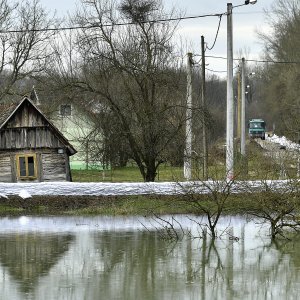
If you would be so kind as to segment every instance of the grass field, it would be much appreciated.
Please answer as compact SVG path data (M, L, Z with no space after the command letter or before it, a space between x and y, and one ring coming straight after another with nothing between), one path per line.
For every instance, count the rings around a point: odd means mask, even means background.
M143 179L139 171L138 167L133 164L129 166L121 168L113 168L110 170L72 170L72 178L74 182L142 182ZM255 179L255 177L261 177L271 168L263 155L263 151L254 144L249 147L249 152L247 168L249 168L249 173L252 178L250 179ZM210 153L208 174L211 179L225 179L225 153L220 154L220 150L216 155L216 151ZM159 165L155 182L178 181L184 181L183 171L183 167L173 167L166 164ZM203 180L201 166L198 161L193 161L192 180ZM236 162L235 166L236 174L241 174L241 166L239 162L239 156L236 154ZM242 180L244 178L239 176ZM224 148L221 151L224 152Z
M134 166L128 166L130 167L118 168L114 168L111 170L102 171L96 170L72 170L72 178L74 182L143 182L143 179L140 173L138 168ZM183 169L178 167L172 167L163 165L159 167L157 176L155 181L179 181L183 180Z
M247 141L247 162L242 160L238 152L235 153L235 177L237 180L242 179L254 180L267 179L281 179L280 174L283 163L285 164L285 171L288 178L293 178L297 176L297 162L294 157L289 156L289 152L285 152L286 157L282 162L278 162L275 158L270 155L257 144L253 141ZM119 168L113 168L110 170L72 170L72 178L74 182L142 182L143 179L136 165L132 163L130 166ZM225 149L223 143L220 143L209 151L209 167L208 171L209 177L215 180L221 180L225 178ZM184 181L183 172L183 167L173 167L167 164L162 164L157 171L156 182L177 181ZM201 163L193 160L192 180L203 180L201 167Z

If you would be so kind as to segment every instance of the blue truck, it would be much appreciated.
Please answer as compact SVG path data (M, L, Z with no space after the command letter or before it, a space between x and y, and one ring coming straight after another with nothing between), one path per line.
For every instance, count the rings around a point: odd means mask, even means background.
M249 121L248 127L249 129L249 138L251 139L260 138L263 140L265 140L266 126L266 124L264 120L262 119L252 119L250 120Z

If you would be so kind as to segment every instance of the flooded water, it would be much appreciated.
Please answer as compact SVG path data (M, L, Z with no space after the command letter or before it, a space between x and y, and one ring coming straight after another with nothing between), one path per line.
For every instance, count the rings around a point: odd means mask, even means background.
M160 224L156 220L139 217L23 217L14 218L0 218L0 299L55 299L59 300L132 299L299 299L300 292L300 242L296 240L271 243L268 233L268 228L238 217L222 219L219 231L224 234L213 243L208 234L203 235L190 216L177 216L176 219L181 225L173 221L178 228L190 230L192 237L185 236L176 242L165 238L165 232L160 230Z

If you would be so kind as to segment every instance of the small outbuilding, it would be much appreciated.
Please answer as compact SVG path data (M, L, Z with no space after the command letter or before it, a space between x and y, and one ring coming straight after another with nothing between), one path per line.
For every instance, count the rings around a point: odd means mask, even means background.
M0 182L21 182L28 181L32 182L55 181L71 181L71 177L69 157L77 152L57 128L53 125L35 104L27 97L24 97L19 103L0 106Z

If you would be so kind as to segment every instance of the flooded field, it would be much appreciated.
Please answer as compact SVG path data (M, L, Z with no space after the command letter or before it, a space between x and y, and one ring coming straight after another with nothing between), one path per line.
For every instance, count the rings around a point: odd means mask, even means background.
M296 237L291 241L283 240L272 243L268 235L268 228L264 225L248 222L242 217L223 218L219 227L220 237L213 243L208 233L203 234L196 222L201 222L201 218L190 216L176 216L176 222L169 216L164 217L174 223L178 230L179 240L168 239L160 221L151 218L133 217L23 217L0 218L0 299L68 299L72 300L95 299L249 299L297 299L300 292L300 243ZM190 233L182 236L182 230L186 230Z

